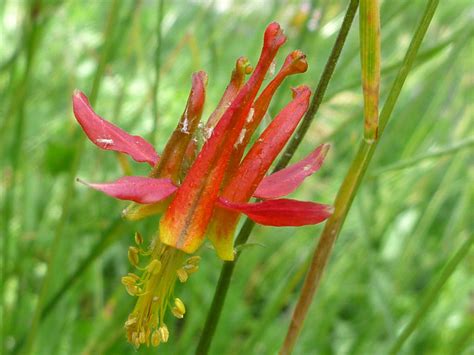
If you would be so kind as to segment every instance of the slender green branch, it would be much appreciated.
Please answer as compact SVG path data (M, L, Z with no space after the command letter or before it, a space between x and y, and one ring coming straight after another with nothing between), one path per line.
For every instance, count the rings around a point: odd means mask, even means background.
M440 290L456 269L460 262L462 261L469 251L474 241L474 233L468 237L455 254L447 263L436 281L423 297L421 304L417 311L413 316L410 321L397 338L390 350L389 354L393 355L398 354L406 340L413 332L426 314L430 307L436 300Z
M55 232L52 243L51 254L49 258L47 271L42 284L38 300L31 324L23 353L28 354L32 353L36 336L38 332L38 328L43 308L52 279L54 261L60 249L59 247L64 228L69 215L71 204L73 199L75 176L79 168L83 147L84 139L79 139L76 154L68 178L60 217ZM114 0L111 5L104 33L104 43L100 59L95 74L90 94L90 101L92 105L96 102L104 74L106 65L109 59L109 55L113 47L113 32L116 26L119 12L120 0Z
M359 0L351 0L348 7L338 35L321 77L307 113L304 117L302 122L285 151L276 165L274 172L283 169L289 162L305 135L319 108L335 68L354 18L358 5ZM237 253L235 260L232 262L224 262L209 311L208 312L205 325L200 338L196 351L199 355L208 353L222 310L235 266L239 258L240 253ZM237 247L246 243L254 226L254 222L249 219L246 219L236 239L235 246Z
M299 298L283 345L279 354L291 354L316 291L327 263L336 239L340 232L351 205L377 146L377 141L371 144L362 138L359 149L343 182L336 197L334 214L327 221L318 244L316 248ZM388 97L380 114L379 137L381 137L391 115L407 76L411 69L417 53L438 5L439 0L430 0L408 49L401 67L393 83Z
M361 0L360 9L360 17L359 21L360 27L360 49L362 73L362 83L364 99L364 138L370 142L376 140L378 135L378 113L380 80L381 52L380 43L380 9L378 0Z

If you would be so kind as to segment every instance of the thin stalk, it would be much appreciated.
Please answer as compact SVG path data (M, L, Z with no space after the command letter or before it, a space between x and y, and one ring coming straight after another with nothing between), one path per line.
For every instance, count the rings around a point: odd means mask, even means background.
M156 49L155 56L155 76L152 91L153 102L152 106L153 116L153 126L151 134L151 143L154 144L155 143L158 125L159 115L159 91L161 68L161 63L162 41L162 24L164 8L164 4L165 0L159 0L158 3L157 35Z
M52 243L51 254L48 261L47 271L42 284L32 321L23 353L28 354L32 353L40 319L43 308L52 279L54 261L60 249L59 247L65 224L68 218L73 197L74 191L74 179L79 167L83 148L84 139L79 139L73 164L68 177L61 213L55 232ZM90 95L90 101L92 105L96 102L104 74L106 65L109 58L109 54L113 48L113 32L118 19L120 0L114 0L111 5L104 33L104 42L100 59L96 70Z
M360 8L359 12L360 16L359 22L360 26L360 50L362 73L362 82L364 101L364 138L370 142L376 140L378 135L378 111L380 83L381 51L380 36L380 9L378 0L361 0Z
M339 234L357 191L377 146L377 141L371 144L362 138L359 149L343 182L336 197L334 214L327 221L314 253L311 264L295 309L292 318L284 343L279 354L291 354L316 291L327 263L336 239ZM381 137L390 117L406 79L411 69L417 53L433 17L438 4L440 0L430 0L427 5L425 11L407 51L402 64L390 90L389 95L380 114L379 131L379 138Z
M348 7L338 35L321 77L307 113L305 115L302 122L273 171L277 171L283 169L289 162L294 153L304 137L319 108L335 68L353 21L359 2L358 0L351 0ZM210 308L208 312L205 325L203 330L195 353L201 355L208 353L220 316L234 270L236 264L240 255L240 251L233 262L224 262L221 271ZM247 218L239 232L235 244L236 248L246 243L254 226L254 222Z
M436 301L441 289L456 269L460 262L462 261L469 251L474 241L474 234L471 234L465 241L450 260L447 263L441 272L440 276L433 285L427 292L422 299L421 304L417 311L413 316L410 321L397 338L390 350L389 354L393 355L398 354L407 339L415 330L418 325L427 313L431 305Z

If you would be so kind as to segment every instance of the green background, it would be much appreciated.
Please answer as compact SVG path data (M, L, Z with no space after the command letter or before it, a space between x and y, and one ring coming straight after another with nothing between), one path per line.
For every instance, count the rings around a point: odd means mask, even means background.
M291 50L298 48L308 55L309 71L285 81L268 112L271 117L291 98L289 87L303 83L315 88L338 31L347 1L164 1L161 48L157 57L159 1L44 1L37 3L18 0L0 1L0 112L2 280L2 341L8 354L27 339L35 339L33 354L123 354L136 352L124 339L123 323L134 303L119 281L129 270L127 251L137 230L149 241L157 227L156 217L135 223L120 220L120 211L127 205L74 182L76 176L89 181L111 181L123 175L114 153L101 151L85 139L72 114L71 95L76 87L91 96L92 87L99 91L94 108L100 115L129 131L155 141L160 152L184 109L193 71L204 70L209 74L204 120L213 111L228 81L237 56L245 55L256 64L266 24L274 20L280 23L289 39L277 58L277 69ZM469 0L456 0L440 4L383 137L347 219L295 350L295 354L385 354L420 306L423 298L438 278L443 267L466 239L473 236L473 63L473 6ZM257 226L237 266L211 350L212 354L276 354L283 340L304 276L304 272L322 227L278 228ZM356 17L319 113L293 160L304 157L319 144L329 142L332 146L322 170L308 179L291 197L331 204L357 148L363 130L358 28ZM469 354L474 348L470 334L474 326L473 265L472 252L460 263L443 288L433 290L436 299L403 348L402 354ZM157 348L164 354L193 354L211 301L221 264L208 242L197 253L202 256L201 269L175 292L188 306L184 321L167 320L172 334L168 343ZM382 1L382 68L381 99L383 103L423 11L426 1ZM44 307L51 299L57 301L34 329L31 325L48 268L51 272L42 300ZM154 89L157 70L159 74L157 130L152 133ZM145 175L148 167L131 162L135 174ZM117 13L114 25L106 27L111 11ZM141 348L138 353L156 353L156 349Z

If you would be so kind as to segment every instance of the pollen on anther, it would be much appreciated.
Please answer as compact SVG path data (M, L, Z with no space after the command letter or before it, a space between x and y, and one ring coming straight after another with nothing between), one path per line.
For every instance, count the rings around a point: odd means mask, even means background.
M168 341L169 337L169 331L166 325L164 323L158 330L160 336L160 340L165 343Z
M137 266L139 262L139 250L135 247L130 246L128 250L128 259L132 266Z
M160 334L156 329L152 334L151 338L151 342L153 346L157 347L160 343Z
M176 272L179 280L180 280L181 284L182 283L186 282L188 278L188 274L184 268L179 268Z

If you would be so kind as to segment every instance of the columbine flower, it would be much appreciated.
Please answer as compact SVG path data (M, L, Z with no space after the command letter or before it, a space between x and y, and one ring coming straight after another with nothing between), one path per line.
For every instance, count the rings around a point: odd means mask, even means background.
M92 109L85 95L77 90L73 96L74 115L92 142L101 148L127 154L138 162L146 162L153 168L148 176L126 176L110 183L84 183L115 198L133 201L124 211L124 217L133 220L156 214L162 214L157 234L146 249L141 234L135 234L135 245L129 248L128 257L131 264L141 272L141 277L131 272L121 279L128 293L137 297L136 305L125 323L128 341L137 347L143 344L155 346L168 340L169 334L164 317L168 309L176 318L182 318L187 310L182 300L173 296L175 281L186 282L189 276L199 269L200 256L190 256L201 246L206 233L222 260L234 260L233 244L234 234L239 217L244 214L259 224L278 226L296 226L320 223L329 217L333 209L326 205L280 198L295 190L305 179L319 169L330 146L322 145L301 161L269 176L265 176L272 163L288 141L308 107L311 93L309 87L301 86L293 89L293 99L271 122L244 157L245 149L266 113L274 93L286 76L307 71L307 65L304 54L294 50L286 59L281 69L257 98L258 92L277 52L286 39L277 23L272 23L266 28L261 56L247 83L244 77L253 71L245 57L239 58L229 84L217 107L204 126L200 124L208 75L201 71L193 75L192 88L183 114L160 159L150 143L140 137L130 135L97 115ZM205 141L198 154L198 139L201 135ZM263 201L248 202L253 196ZM140 260L145 257L149 259L145 264Z

